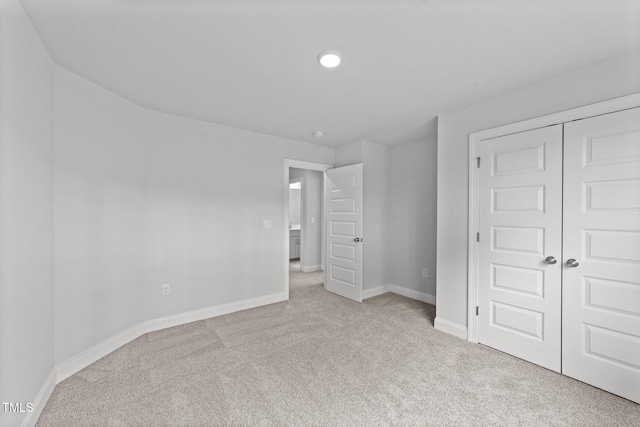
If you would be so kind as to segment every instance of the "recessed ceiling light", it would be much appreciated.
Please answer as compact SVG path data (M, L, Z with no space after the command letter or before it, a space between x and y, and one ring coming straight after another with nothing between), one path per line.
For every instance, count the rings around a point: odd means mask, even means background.
M324 136L324 132L320 130L319 130L312 132L313 137L318 138L320 138Z
M329 51L324 51L319 54L317 58L320 64L326 68L334 68L338 66L341 62L343 57L341 53L337 51L333 50L327 50Z

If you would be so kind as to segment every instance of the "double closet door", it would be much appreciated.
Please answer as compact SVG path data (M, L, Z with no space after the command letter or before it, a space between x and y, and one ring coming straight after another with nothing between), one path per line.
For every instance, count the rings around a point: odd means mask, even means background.
M495 348L640 403L640 107L618 112L480 141L478 277L478 342Z

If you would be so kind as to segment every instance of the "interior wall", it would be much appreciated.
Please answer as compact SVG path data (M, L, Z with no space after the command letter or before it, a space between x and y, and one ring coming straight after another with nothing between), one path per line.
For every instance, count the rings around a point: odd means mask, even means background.
M437 139L435 135L427 139L393 146L389 150L390 160L389 223L388 245L390 249L388 255L388 279L391 284L434 296L436 292L436 241ZM427 268L427 278L422 276L422 268Z
M363 141L358 141L335 148L335 163L334 167L340 167L363 162L363 157L362 153Z
M474 132L599 102L640 92L640 51L634 51L596 63L584 68L573 71L471 106L440 115L438 121L437 244L437 318L456 325L462 330L466 330L467 318L467 288L468 188L468 162L469 134Z
M140 107L60 67L56 67L55 120L55 172L56 346L56 364L61 363L89 348L146 319L148 315L145 302L144 276L145 170L145 113Z
M148 137L146 240L146 290L153 318L253 298L284 293L284 223L283 162L286 158L332 165L334 158L333 149L160 113L149 113ZM161 296L160 285L170 282L172 290L171 296ZM271 220L272 228L263 228L263 220ZM252 172L238 175L237 170Z
M25 405L34 401L53 368L54 356L54 289L53 178L53 124L54 64L18 0L2 0L0 4L0 334L0 401ZM0 412L0 425L20 425L26 413L6 411L4 407Z
M290 168L290 179L303 177L302 204L302 211L305 215L301 218L301 222L303 233L303 257L301 260L301 269L306 272L320 270L323 264L322 246L323 232L322 234L323 218L324 178L324 173L320 171L309 170L294 168Z
M300 227L301 219L301 189L295 189L289 188L289 221L292 226L296 225Z
M389 151L389 147L367 141L362 141L362 157L364 181L363 189L364 195L363 207L364 211L363 252L364 261L363 282L363 289L371 289L389 284L388 272L390 247L388 238L389 234Z

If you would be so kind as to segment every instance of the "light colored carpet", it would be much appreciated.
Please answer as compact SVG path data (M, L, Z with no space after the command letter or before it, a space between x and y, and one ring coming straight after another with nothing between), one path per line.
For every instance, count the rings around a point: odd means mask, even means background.
M389 293L358 304L322 290L322 273L303 274L292 265L290 301L197 322L144 335L57 385L40 418L38 426L216 426L221 425L274 426L372 426L376 425L509 426L575 425L580 426L640 426L640 405L483 346L468 343L433 329L435 307Z

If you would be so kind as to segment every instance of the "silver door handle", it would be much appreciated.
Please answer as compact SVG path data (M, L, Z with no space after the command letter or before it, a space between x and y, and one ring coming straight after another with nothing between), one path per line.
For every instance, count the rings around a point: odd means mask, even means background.
M568 266L574 268L579 266L579 262L575 259L568 259L566 263L567 265Z
M552 265L557 263L557 262L556 258L552 256L549 256L545 258L544 262Z

